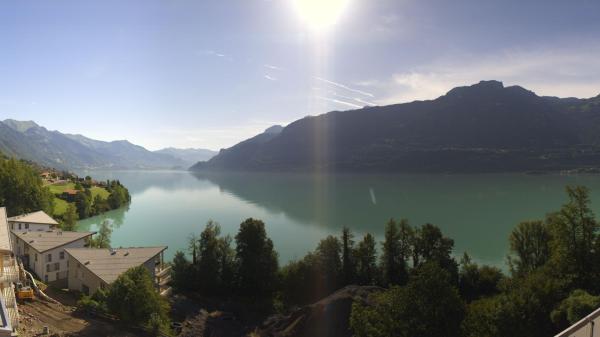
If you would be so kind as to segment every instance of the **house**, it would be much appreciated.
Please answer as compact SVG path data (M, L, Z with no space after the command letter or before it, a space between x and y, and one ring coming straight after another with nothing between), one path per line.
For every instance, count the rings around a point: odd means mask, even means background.
M68 202L74 202L76 199L77 195L79 192L78 190L72 189L67 189L63 191L60 197L62 199Z
M46 231L57 227L59 223L43 211L37 211L8 218L8 222L11 230L24 231Z
M136 247L111 249L89 248L69 248L65 250L69 258L68 287L71 290L80 291L88 296L94 293L99 289L103 288L115 281L119 276L131 268L144 265L143 266L147 268L154 280L156 288L162 295L166 295L171 291L167 284L170 280L170 267L164 265L163 254L167 247L163 246L161 247Z
M39 231L21 231L13 230L12 233L15 240L13 247L15 254L21 258L25 266L35 273L38 277L46 282L58 282L57 286L67 282L68 267L67 258L65 254L65 248L77 248L88 247L92 236L96 232L74 232L57 230Z
M0 336L11 336L18 326L18 313L16 300L14 291L13 284L19 280L18 268L12 253L12 246L6 213L6 209L0 206Z

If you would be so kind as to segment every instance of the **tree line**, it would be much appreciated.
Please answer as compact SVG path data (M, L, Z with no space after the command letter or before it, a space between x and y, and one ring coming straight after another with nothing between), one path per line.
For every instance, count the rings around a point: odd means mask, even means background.
M49 214L53 214L54 204L54 196L48 189L44 187L38 171L25 161L14 159L8 159L0 154L0 206L6 207L8 216L12 216L35 211L42 210Z
M129 192L126 187L117 180L108 180L102 185L109 193L107 199L99 195L92 197L91 186L91 177L79 178L73 175L68 175L76 182L75 186L78 191L74 201L68 205L64 214L54 214L55 195L45 186L39 174L39 168L32 164L25 161L6 157L0 154L0 206L6 207L8 216L12 216L42 210L57 219L64 230L75 230L77 220L100 214L110 210L119 208L129 203L131 199Z
M372 294L367 303L354 302L349 323L355 336L459 336L463 337L488 336L549 336L558 332L600 306L600 226L592 211L588 188L570 185L566 189L568 200L559 210L550 213L543 219L519 223L509 236L508 274L496 267L476 264L466 253L458 260L453 254L454 241L444 235L438 227L432 224L413 226L406 220L390 220L385 227L384 240L378 244L374 236L368 233L358 239L347 227L338 236L329 236L320 241L315 250L279 268L272 241L268 238L262 221L254 219L244 221L234 239L221 233L219 224L210 220L200 235L190 237L189 258L180 250L173 260L173 285L176 290L196 292L212 296L249 296L270 301L274 308L283 310L314 302L342 287L353 284L379 286L382 290Z
M87 181L92 181L89 176L84 179L82 184L78 180L75 184L75 190L78 190L73 203L69 203L65 212L60 218L62 220L63 229L68 230L73 230L77 220L86 218L101 214L110 210L117 209L131 202L131 198L129 192L126 187L121 184L119 180L106 180L105 187L109 195L105 198L99 194L93 195L91 189L92 185Z

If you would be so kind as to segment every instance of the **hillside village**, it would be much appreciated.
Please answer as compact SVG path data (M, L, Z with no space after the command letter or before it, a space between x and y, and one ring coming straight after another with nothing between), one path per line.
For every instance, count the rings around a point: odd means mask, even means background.
M6 207L0 207L0 286L1 290L0 301L0 336L26 335L23 324L25 317L21 316L19 300L32 295L50 302L58 303L44 292L43 288L65 289L76 296L94 294L101 289L105 289L121 275L132 268L142 266L147 269L152 277L156 291L163 296L170 295L171 289L168 285L170 278L170 267L164 263L163 254L168 247L91 248L90 243L96 232L63 231L58 226L58 222L43 211L34 212L11 217L7 217Z

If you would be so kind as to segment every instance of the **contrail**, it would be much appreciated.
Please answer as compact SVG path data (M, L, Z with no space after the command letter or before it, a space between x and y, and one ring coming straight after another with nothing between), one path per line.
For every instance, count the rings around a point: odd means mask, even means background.
M346 90L366 96L375 98L374 97L374 95L370 93L355 89L349 87L343 84L334 82L320 77L315 77L315 79Z

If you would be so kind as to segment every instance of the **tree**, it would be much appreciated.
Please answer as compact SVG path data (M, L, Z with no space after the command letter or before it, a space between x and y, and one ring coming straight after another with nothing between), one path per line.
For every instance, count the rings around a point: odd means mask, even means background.
M563 300L557 308L552 311L551 318L554 324L559 327L564 328L575 323L589 314L600 306L600 296L593 296L584 290L578 289L572 292L569 297Z
M315 254L311 252L306 255L303 259L296 261L291 261L280 270L281 288L282 299L285 305L289 306L296 305L303 305L312 303L327 295L327 291L321 287L321 271L319 265L318 259Z
M444 236L441 231L437 226L430 224L426 224L416 230L414 235L413 252L413 264L415 268L420 266L429 262L435 262L441 267L447 270L455 284L458 280L458 267L456 262L451 255L454 244L453 240Z
M359 284L364 285L372 285L376 284L378 271L377 266L376 243L374 238L371 234L367 233L359 243L355 253L355 258L357 270L357 279Z
M500 269L494 267L486 266L479 267L477 264L472 262L469 256L465 253L461 262L461 266L459 274L459 292L461 296L465 301L470 302L479 298L492 296L500 292L499 285L500 281L503 279L503 275Z
M75 205L71 203L70 202L67 206L65 213L63 214L63 218L64 220L62 225L62 229L66 231L74 231L76 228L78 217L79 219Z
M194 279L193 271L192 267L190 263L187 259L182 251L177 251L173 259L171 277L172 275L172 283L173 287L177 290L183 291L188 290L193 290L194 286L193 282L189 281Z
M463 324L463 330L467 337L490 337L494 336L503 337L522 336L535 337L552 336L559 332L550 319L552 311L566 295L565 291L568 281L557 277L556 271L546 267L541 267L523 277L512 279L504 286L501 293L495 296L474 301L469 305L466 318Z
M590 206L589 190L582 186L567 186L566 190L569 200L558 213L551 214L547 219L552 235L551 248L553 265L566 275L572 276L575 288L589 289L598 288L593 276L598 274L600 261L598 248L600 244L597 232L600 227Z
M109 196L107 200L108 204L110 205L111 209L116 209L121 207L125 205L130 202L131 198L127 189L118 181L110 181L108 184L107 189L109 192Z
M92 213L93 215L97 215L105 212L109 210L110 210L110 206L107 200L103 198L100 194L98 194L94 197L92 205Z
M549 246L550 238L550 233L547 226L541 221L526 221L520 223L511 233L509 239L512 256L509 256L509 264L514 274L522 276L544 265L548 260L550 256L550 250Z
M95 238L92 239L91 243L92 247L97 248L110 248L110 240L112 232L109 221L104 219L99 226L99 230Z
M460 325L464 316L465 310L464 304L460 298L448 272L438 266L434 261L419 266L404 288L394 286L388 290L373 296L371 305L365 305L359 302L353 303L350 321L350 325L355 337L362 337L397 336L402 337L435 337L439 336L456 337L461 335Z
M148 270L143 266L139 266L130 269L118 277L108 288L106 296L107 309L126 323L148 325L153 320L159 320L163 326L168 326L169 322L169 306L167 301L159 295L154 286L154 282Z
M240 224L240 228L238 233L235 238L236 244L236 254L235 259L237 267L237 287L241 294L255 296L270 296L275 289L278 266L278 256L274 249L272 241L267 236L264 224L262 221L249 218Z
M49 214L53 214L54 201L54 195L45 187L37 171L30 165L25 162L14 159L10 159L0 158L0 206L6 207L8 216L12 216L34 211L43 210Z
M356 280L356 276L355 263L353 254L354 246L354 242L353 240L354 236L348 227L344 227L342 231L342 281L344 285L353 284Z
M76 194L75 199L75 206L76 204L78 214L80 219L84 219L90 216L92 209L91 193L89 189L85 189L84 191L80 191Z
M383 250L381 258L381 268L383 272L383 280L385 285L404 284L408 276L406 261L406 248L408 243L406 241L410 228L406 222L402 221L402 225L403 231L400 231L394 219L390 219L385 228L385 239L383 243Z
M233 268L233 252L230 246L231 239L228 236L224 238L220 237L220 225L216 222L209 220L206 225L205 229L201 234L198 240L197 251L198 249L197 264L197 271L196 280L199 284L200 289L206 293L213 292L211 293L228 291L231 287Z
M338 289L342 283L342 268L341 255L342 247L339 239L330 235L320 241L316 249L315 254L317 261L318 271L320 278L319 283L323 287L325 296L326 295Z

